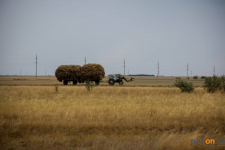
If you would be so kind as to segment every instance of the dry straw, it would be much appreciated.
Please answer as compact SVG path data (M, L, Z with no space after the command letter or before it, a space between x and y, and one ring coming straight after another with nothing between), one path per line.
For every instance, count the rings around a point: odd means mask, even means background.
M55 72L55 75L59 81L61 81L69 78L73 78L74 80L78 80L78 78L79 78L81 74L80 75L81 66L79 65L63 65L59 66Z
M82 66L78 65L63 65L59 66L55 72L55 75L60 82L63 80L71 80L71 79L75 80L79 80L79 77L82 80L100 80L105 76L105 72L103 67L99 64L87 64Z
M83 65L81 69L81 79L88 80L86 79L95 80L100 80L105 76L105 72L103 67L99 64L85 64L87 65Z

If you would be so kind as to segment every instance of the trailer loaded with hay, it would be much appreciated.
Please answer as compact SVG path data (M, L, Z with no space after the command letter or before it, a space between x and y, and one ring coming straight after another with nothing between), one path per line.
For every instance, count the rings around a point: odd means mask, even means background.
M100 80L105 76L105 72L103 67L99 64L87 64L82 66L78 65L63 65L59 66L55 72L55 75L58 80L58 81L63 82L64 85L66 85L71 82L73 82L73 85L76 85L79 81L79 83L83 83L87 81L94 81L96 85L99 85Z

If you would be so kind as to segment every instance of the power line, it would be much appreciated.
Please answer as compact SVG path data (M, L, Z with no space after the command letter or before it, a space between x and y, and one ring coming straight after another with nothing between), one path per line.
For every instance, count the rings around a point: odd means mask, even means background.
M187 78L188 76L189 65L187 63Z
M125 58L124 60L124 77L125 75Z
M158 63L158 69L157 78L159 75L159 60Z
M86 64L86 56L85 58L84 62L85 60L85 66Z
M37 77L37 53L36 55L36 79Z

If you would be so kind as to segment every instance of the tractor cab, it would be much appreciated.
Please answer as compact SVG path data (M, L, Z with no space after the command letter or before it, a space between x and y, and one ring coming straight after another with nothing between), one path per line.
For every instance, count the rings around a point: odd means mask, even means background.
M107 82L111 85L115 85L113 84L118 83L121 85L123 85L123 83L122 79L118 78L114 77L116 76L110 75L109 76L109 82Z
M112 75L109 75L109 82L108 80L109 85L114 85L115 83L119 83L119 85L123 85L123 78L126 82L130 82L135 80L134 79L132 76L130 80L125 79L127 78L121 77L118 78Z
M113 79L115 82L117 79L115 76L111 75L109 75L110 79Z

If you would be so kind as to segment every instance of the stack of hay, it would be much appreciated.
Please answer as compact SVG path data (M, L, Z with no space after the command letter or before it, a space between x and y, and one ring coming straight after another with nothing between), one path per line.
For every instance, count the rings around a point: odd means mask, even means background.
M93 80L100 80L105 76L105 72L103 67L101 65L97 64L85 64L87 65L83 65L81 69L81 79L88 80L86 79Z
M73 80L78 80L78 79L81 75L81 66L79 65L63 65L59 66L55 72L55 75L60 82L63 80L70 78L75 79Z

